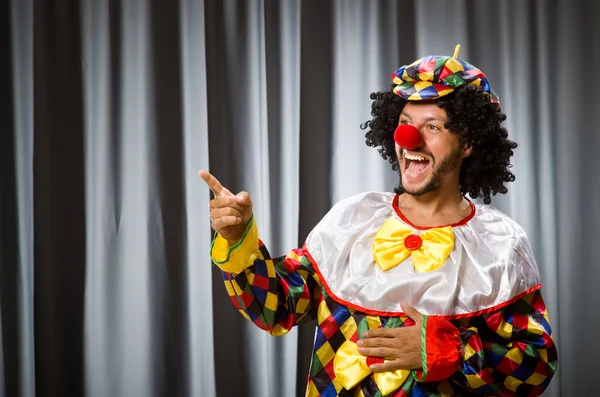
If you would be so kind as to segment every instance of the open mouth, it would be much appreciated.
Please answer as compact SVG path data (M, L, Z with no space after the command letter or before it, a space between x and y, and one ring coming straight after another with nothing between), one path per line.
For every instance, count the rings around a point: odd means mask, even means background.
M426 171L430 164L430 160L424 156L415 154L409 154L405 148L403 154L404 159L404 163L405 173L409 176L417 176L421 174Z

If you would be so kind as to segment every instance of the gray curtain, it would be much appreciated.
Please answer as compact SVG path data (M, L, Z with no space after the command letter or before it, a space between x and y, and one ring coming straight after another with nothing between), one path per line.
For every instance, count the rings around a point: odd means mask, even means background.
M336 201L363 190L392 190L398 178L374 150L366 147L359 125L370 117L370 91L389 88L392 70L425 54L452 54L455 44L462 43L461 57L485 70L508 116L506 127L520 145L513 160L516 179L506 196L494 198L493 204L513 217L529 234L543 278L544 290L559 351L559 371L545 396L586 396L595 394L600 352L598 345L600 259L600 129L598 125L600 52L599 3L592 0L551 1L233 0L13 0L0 4L1 97L0 110L0 397L65 396L89 397L228 396L303 396L315 326L307 325L277 339L258 330L235 311L210 260L209 192L197 175L198 168L210 169L231 191L248 190L253 198L261 237L275 255L301 245L310 230Z

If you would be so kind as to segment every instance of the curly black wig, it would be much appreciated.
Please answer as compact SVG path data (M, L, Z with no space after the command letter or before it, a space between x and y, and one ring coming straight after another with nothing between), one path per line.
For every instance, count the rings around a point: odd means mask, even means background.
M460 190L463 195L469 194L473 198L482 198L487 205L491 202L490 196L499 193L505 194L508 190L504 183L515 181L515 175L508 170L512 167L510 159L517 144L509 139L507 130L500 125L506 118L497 105L490 102L489 98L481 88L469 84L457 89L450 94L435 100L438 106L446 110L449 120L444 127L452 132L460 134L460 143L470 145L472 149L470 156L463 160L459 178ZM395 149L394 132L398 124L400 114L406 101L391 91L371 93L370 97L373 101L371 111L372 119L361 125L362 130L368 130L365 136L367 145L371 147L379 147L378 151L382 157L391 163L393 170L400 169ZM395 189L395 193L404 193L401 184Z

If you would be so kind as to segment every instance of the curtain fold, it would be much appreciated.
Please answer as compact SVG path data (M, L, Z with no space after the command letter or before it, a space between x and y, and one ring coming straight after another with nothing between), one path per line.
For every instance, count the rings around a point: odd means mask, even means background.
M485 71L508 116L505 126L518 145L513 162L516 178L507 195L494 197L492 204L513 217L528 233L542 274L544 293L559 350L559 370L545 396L592 395L595 390L594 375L600 368L595 332L600 326L596 311L600 228L599 131L595 117L600 106L599 83L593 73L600 68L600 4L591 0L560 1L390 0L279 1L275 0L11 0L0 5L0 57L5 67L0 79L0 397L67 396L104 397L279 396L304 395L316 324L304 325L277 339L261 331L238 314L228 298L218 269L210 263L209 192L196 172L208 168L229 190L250 192L260 235L274 257L301 246L310 231L335 202L361 191L394 189L398 176L374 149L367 147L360 125L370 118L370 92L390 89L392 71L426 54L453 54L455 44L462 44L461 57Z
M7 52L2 55L2 64L7 66L6 84L1 91L3 100L2 109L6 128L2 128L2 199L2 234L0 268L0 310L2 317L2 331L4 386L3 392L7 396L15 395L27 397L34 396L36 389L36 371L34 317L34 208L33 154L34 116L33 110L34 96L34 64L33 60L34 46L33 37L34 23L33 0L3 2L2 40L10 40L4 48Z

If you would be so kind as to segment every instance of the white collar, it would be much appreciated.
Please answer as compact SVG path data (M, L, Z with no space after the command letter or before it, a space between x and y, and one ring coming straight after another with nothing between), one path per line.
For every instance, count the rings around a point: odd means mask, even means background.
M373 237L386 219L393 217L415 229L394 210L393 203L396 196L390 193L368 192L348 198L335 205L309 235L305 247L328 293L338 302L366 313L393 316L401 313L400 302L404 301L424 314L457 317L471 316L497 309L541 287L539 272L527 236L521 227L508 217L491 206L476 204L474 216L454 228L455 246L445 264L437 270L426 273L418 273L414 271L410 257L399 265L387 271L381 270L373 260L372 249Z

